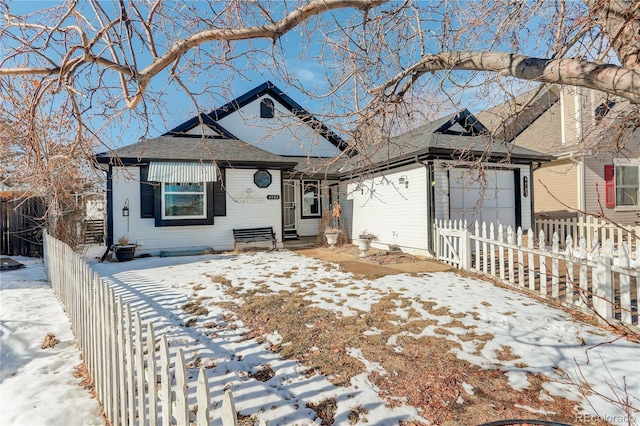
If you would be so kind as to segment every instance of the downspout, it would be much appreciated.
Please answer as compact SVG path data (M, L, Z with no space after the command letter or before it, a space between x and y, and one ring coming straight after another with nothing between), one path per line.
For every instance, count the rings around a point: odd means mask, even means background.
M586 210L585 183L585 165L584 161L585 161L584 155L581 155L578 164L577 178L578 180L577 184L578 188L578 206L581 212L587 211Z
M113 170L110 164L107 173L107 234L105 243L107 248L111 247L113 243L113 183L112 178Z
M560 107L561 111L560 116L561 126L561 145L564 146L566 145L566 135L565 102L565 97L564 88L560 88Z
M426 168L426 180L427 178L426 187L427 213L427 235L428 241L427 250L431 256L435 257L434 246L434 230L433 228L435 216L435 179L433 161L427 161L425 165L424 161L420 163ZM418 161L417 157L415 161Z

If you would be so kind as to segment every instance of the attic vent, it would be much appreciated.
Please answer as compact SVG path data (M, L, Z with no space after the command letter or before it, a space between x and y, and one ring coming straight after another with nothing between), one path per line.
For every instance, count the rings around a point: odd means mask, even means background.
M270 99L262 99L260 105L260 114L261 118L273 118L274 116L274 104L272 100Z

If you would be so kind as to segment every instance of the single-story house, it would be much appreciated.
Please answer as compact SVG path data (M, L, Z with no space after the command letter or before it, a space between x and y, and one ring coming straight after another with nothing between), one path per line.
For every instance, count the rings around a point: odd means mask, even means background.
M474 226L476 221L503 225L527 230L533 225L532 170L551 158L528 149L507 144L489 137L483 124L466 109L390 139L382 149L376 147L370 152L362 152L348 162L355 164L346 174L342 174L341 179L346 197L345 208L351 221L348 227L352 239L364 232L372 233L378 238L377 244L382 247L392 246L416 254L429 254L433 248L433 223L442 220L467 221L468 226ZM366 161L358 161L360 157L366 157Z
M530 149L551 156L553 160L544 164L534 172L535 217L557 219L578 217L584 214L604 214L610 221L631 226L640 220L640 132L629 119L637 119L629 102L591 89L551 86L539 92L533 101L517 115L512 114L515 106L509 103L497 106L480 114L479 119L494 131L493 123L509 123L502 135L504 140L517 146ZM517 98L514 102L521 102L531 97L531 92ZM625 131L620 125L630 124Z
M279 247L287 239L321 234L322 214L327 214L334 200L340 200L344 225L351 239L366 229L377 235L380 246L396 246L408 252L428 254L433 244L431 236L434 221L440 219L498 222L527 230L532 225L531 168L548 158L528 149L499 143L486 136L487 129L467 110L430 123L385 142L383 148L360 153L269 81L213 111L190 119L160 136L96 155L97 162L107 172L107 245L114 244L121 235L138 245L137 253L155 254L162 250L202 246L224 251L235 246L233 229L272 227Z
M137 253L157 254L160 250L193 247L210 247L216 250L234 249L235 244L233 229L273 227L277 246L281 247L284 239L316 235L323 212L331 204L333 195L327 185L338 178L336 159L356 152L339 137L272 83L267 82L213 111L190 119L160 136L99 154L95 158L107 175L107 246L113 244L123 235L138 246Z

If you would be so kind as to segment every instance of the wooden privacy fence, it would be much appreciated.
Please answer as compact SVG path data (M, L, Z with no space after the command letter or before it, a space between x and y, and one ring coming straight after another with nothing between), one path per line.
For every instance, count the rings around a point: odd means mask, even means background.
M45 233L44 247L45 269L56 295L64 306L95 387L95 392L111 425L185 425L196 424L200 426L209 425L212 418L212 404L207 376L204 367L200 368L196 383L187 383L187 371L183 351L180 347L172 355L165 335L157 338L150 323L143 324L138 312L132 312L130 305L122 303L121 296L115 297L113 289L91 269L85 261L67 245ZM221 417L223 425L236 425L237 417L231 393L227 390L223 399Z
M574 244L574 249L577 249L581 237L585 237L587 247L592 247L596 242L610 240L616 248L624 241L631 251L637 251L640 239L640 226L636 225L625 226L621 227L601 219L589 216L565 219L535 219L535 232L544 231L546 237L545 244L551 246L554 233L558 234L561 246L565 244L568 236L571 236Z
M610 239L605 241L602 249L595 239L593 249L589 250L586 237L580 237L576 251L571 235L566 236L565 249L560 250L560 237L556 231L552 236L551 250L546 249L546 235L541 229L536 239L531 229L524 236L520 227L515 233L511 227L504 229L501 224L496 228L493 224L481 226L476 222L470 230L466 222L441 221L435 224L435 252L438 259L462 269L493 277L507 284L534 292L544 297L551 298L565 305L593 313L608 321L638 326L638 295L640 291L640 271L637 266L640 255L640 247L636 246L637 252L632 256L625 241L618 244L617 257L614 257L614 244Z
M24 199L18 196L5 196L0 193L0 254L10 255L37 256L42 256L42 237L43 219L46 208L44 201L41 197L33 197L28 199Z

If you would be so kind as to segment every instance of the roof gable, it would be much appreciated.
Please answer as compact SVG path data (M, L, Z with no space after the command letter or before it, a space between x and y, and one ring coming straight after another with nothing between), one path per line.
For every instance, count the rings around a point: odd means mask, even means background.
M165 135L194 133L194 129L202 122L227 139L240 139L220 123L236 112L266 96L278 103L280 108L283 108L312 129L316 133L331 143L335 148L350 155L354 155L356 150L300 105L269 81L267 81L217 109L207 114L202 114L186 121L168 132ZM203 132L196 132L201 137Z
M198 116L194 117L165 133L163 136L184 136L203 137L201 136L225 139L237 139L237 138L205 113L202 113Z
M468 109L464 109L447 118L441 125L434 130L434 133L438 133L463 136L475 136L487 133L487 129Z

